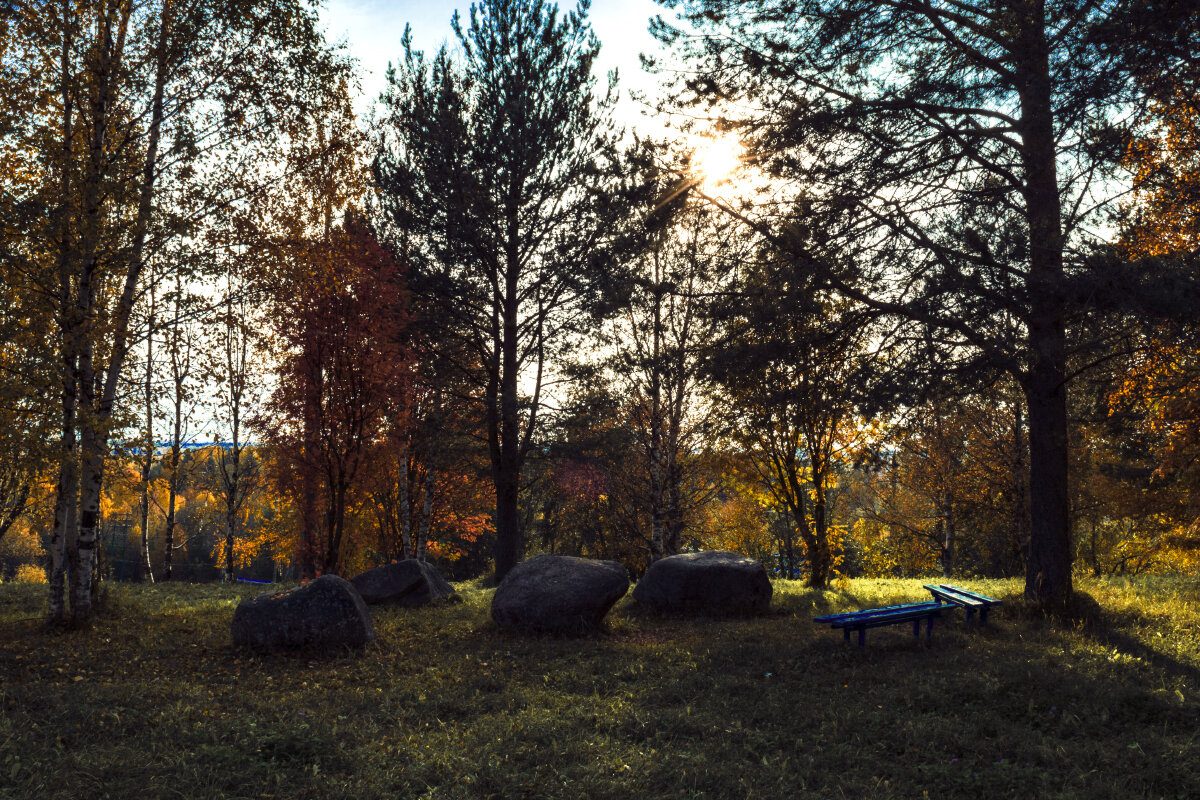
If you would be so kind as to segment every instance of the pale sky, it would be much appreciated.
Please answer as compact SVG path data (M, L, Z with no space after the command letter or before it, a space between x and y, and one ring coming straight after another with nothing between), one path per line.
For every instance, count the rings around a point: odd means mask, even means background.
M431 54L445 41L454 41L450 21L456 7L466 19L471 0L328 0L321 14L327 25L327 36L332 42L345 38L351 55L359 60L363 93L356 105L361 115L366 113L385 86L385 71L389 62L399 62L401 55L400 41L406 22L412 25L414 46ZM649 19L662 11L652 0L593 0L589 20L601 43L600 66L604 73L615 67L619 71L620 104L616 113L620 124L660 136L662 123L648 121L642 115L643 107L630 99L630 89L637 89L652 96L659 80L642 72L638 57L639 52L655 52L659 48L647 30ZM574 0L565 0L559 4L565 10L574 8Z

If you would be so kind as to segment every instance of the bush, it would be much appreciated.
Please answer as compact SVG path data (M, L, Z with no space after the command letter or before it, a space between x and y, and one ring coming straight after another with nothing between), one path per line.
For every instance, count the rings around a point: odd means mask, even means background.
M16 571L13 580L18 583L43 584L48 582L44 568L31 564L21 564Z

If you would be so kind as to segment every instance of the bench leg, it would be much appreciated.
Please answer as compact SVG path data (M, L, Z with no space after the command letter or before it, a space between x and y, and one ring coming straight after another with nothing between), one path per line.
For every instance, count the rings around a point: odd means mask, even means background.
M970 626L972 622L975 609L968 607L966 610L966 622L967 626Z
M920 619L913 619L913 636L919 638L920 630Z
M934 618L931 614L927 619L926 632L926 638L931 639L933 625L934 621Z
M844 638L845 643L850 641L850 630L847 626L843 628Z
M985 607L980 610L980 626L987 626L987 621L988 609L989 608Z
M861 647L865 646L865 627L859 627L858 630L858 646Z

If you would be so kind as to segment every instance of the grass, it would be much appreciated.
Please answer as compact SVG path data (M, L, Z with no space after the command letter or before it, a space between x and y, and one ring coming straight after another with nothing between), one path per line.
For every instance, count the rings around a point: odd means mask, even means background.
M107 610L89 631L51 632L40 623L44 586L0 584L0 797L369 798L864 798L1046 797L1113 798L1200 797L1200 578L1082 581L1099 605L1087 622L1054 622L1026 613L1016 601L996 611L987 630L965 630L961 612L937 624L932 642L914 640L906 626L871 630L864 650L809 620L820 612L918 600L921 580L853 580L824 593L779 581L770 617L752 620L651 619L632 612L627 598L612 612L607 632L584 638L524 637L499 630L488 619L489 590L463 584L464 603L429 609L373 611L378 641L356 655L252 654L231 647L228 622L238 599L259 589L215 585L111 586ZM1017 581L962 581L987 594L1015 599Z

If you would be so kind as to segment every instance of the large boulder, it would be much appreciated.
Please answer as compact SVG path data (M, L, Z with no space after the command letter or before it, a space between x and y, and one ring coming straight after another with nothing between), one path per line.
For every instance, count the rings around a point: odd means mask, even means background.
M348 581L335 575L324 575L301 586L281 592L263 594L243 600L235 610L231 630L235 645L268 649L303 648L318 650L357 647L375 639L375 633L369 612L361 596Z
M635 587L633 597L638 606L654 612L679 614L746 615L764 613L769 607L772 589L764 566L757 560L729 551L707 551L666 557L654 562Z
M431 564L415 559L405 559L369 570L353 578L351 582L367 604L387 604L405 607L417 607L457 597L453 588Z
M629 581L627 570L618 562L557 555L541 554L516 565L502 581L495 592L491 609L493 620L502 627L543 632L577 633L596 628L608 611L628 591Z

